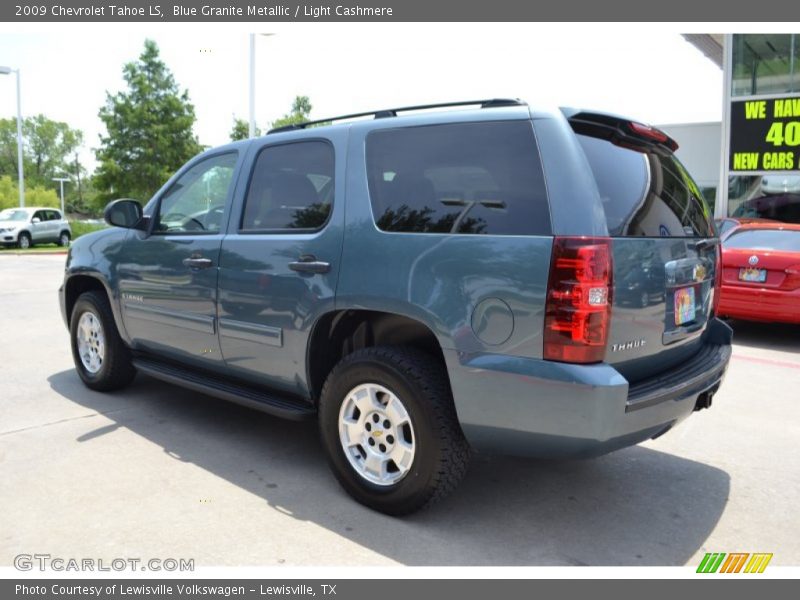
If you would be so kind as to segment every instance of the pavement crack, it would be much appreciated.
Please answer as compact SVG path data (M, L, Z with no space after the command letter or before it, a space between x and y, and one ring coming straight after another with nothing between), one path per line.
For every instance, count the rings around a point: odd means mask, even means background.
M82 419L90 418L98 416L103 416L126 411L133 409L126 408L124 409L120 409L104 412L97 412L85 415L83 415L35 425L18 429L0 432L0 437L13 434L32 430Z

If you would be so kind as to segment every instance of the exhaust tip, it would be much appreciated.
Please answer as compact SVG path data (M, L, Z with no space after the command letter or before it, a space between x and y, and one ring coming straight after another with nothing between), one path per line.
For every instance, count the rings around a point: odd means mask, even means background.
M712 404L714 393L713 391L708 391L699 395L694 408L694 411L697 411L705 409L710 408Z

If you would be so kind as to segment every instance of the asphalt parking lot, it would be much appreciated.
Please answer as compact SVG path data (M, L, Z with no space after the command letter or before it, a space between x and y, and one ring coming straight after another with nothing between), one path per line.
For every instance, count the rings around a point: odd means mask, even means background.
M327 468L313 423L286 422L140 376L128 390L106 395L86 390L73 370L67 334L59 313L56 292L62 276L64 256L0 256L0 508L0 566L9 566L17 553L45 553L65 557L157 557L194 558L197 566L236 565L697 565L705 552L773 552L773 565L800 565L800 519L795 515L800 489L800 327L735 323L735 352L727 379L713 405L662 438L594 460L554 462L476 455L465 481L452 497L430 510L400 520L362 509L342 492Z

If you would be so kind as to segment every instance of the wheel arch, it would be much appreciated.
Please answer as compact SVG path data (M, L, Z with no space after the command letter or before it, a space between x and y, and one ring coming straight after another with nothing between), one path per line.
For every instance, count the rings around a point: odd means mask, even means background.
M426 352L445 365L443 350L439 340L430 326L418 319L397 313L359 309L340 309L326 313L319 317L312 328L306 351L307 378L310 395L313 401L317 401L328 374L341 359L357 350L368 347L384 345L401 345L414 347Z
M127 342L127 336L124 329L118 305L114 300L114 295L106 280L99 273L91 272L81 272L69 276L66 280L64 286L64 301L65 315L68 328L70 324L73 310L76 302L80 295L86 292L95 290L103 293L107 296L117 328L123 340Z

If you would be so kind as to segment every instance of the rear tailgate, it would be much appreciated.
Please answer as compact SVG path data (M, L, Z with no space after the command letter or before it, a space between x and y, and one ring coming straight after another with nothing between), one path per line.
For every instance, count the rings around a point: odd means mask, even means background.
M700 350L703 334L712 316L718 244L710 212L697 186L671 151L677 146L662 133L637 124L639 129L631 128L631 122L610 116L579 113L568 118L591 167L602 201L613 251L613 284L611 321L605 362L613 365L632 383L651 377L676 366Z

